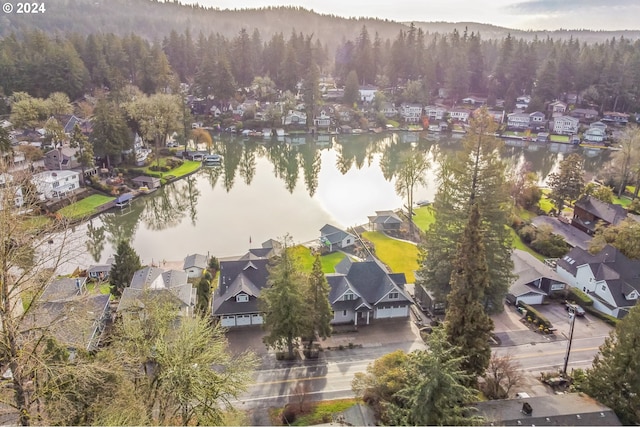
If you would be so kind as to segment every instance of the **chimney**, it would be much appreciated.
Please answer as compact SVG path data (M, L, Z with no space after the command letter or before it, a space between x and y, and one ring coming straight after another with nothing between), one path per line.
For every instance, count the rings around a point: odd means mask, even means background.
M532 409L531 405L527 402L524 402L522 408L522 413L526 415L531 415L532 413Z

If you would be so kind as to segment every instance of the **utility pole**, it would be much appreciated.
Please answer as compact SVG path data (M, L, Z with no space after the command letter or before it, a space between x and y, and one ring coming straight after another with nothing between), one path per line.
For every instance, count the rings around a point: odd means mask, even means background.
M574 312L569 314L570 318L570 328L567 348L565 357L564 362L563 373L563 377L566 378L567 376L567 370L570 354L572 344L572 340L574 331L575 320L576 316Z

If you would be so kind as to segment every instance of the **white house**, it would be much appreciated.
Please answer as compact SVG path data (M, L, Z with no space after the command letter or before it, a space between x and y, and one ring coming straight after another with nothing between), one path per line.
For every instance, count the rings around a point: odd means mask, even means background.
M377 87L370 85L363 85L365 86L360 86L359 91L359 95L362 102L372 102L375 96L375 95L378 91Z
M32 180L33 184L36 186L38 193L43 194L45 198L49 199L62 197L80 187L79 177L81 173L71 170L65 170L61 171L47 171L39 173L33 175Z
M529 95L524 95L516 98L516 103L515 107L518 109L526 109L531 101L531 96Z
M464 109L453 109L449 111L449 115L452 120L460 121L465 123L468 122L470 115L470 110Z
M430 121L433 120L443 120L447 114L447 110L443 107L430 105L424 108L425 115L428 117Z
M294 110L290 110L286 115L282 117L282 125L306 125L307 121L307 116L305 112Z
M525 113L511 113L507 115L507 127L514 129L527 129L529 126L531 118L529 114Z
M0 176L0 211L4 209L3 197L7 192L2 190L7 186L7 183L11 183L15 180L12 175L2 173ZM16 207L21 207L24 203L24 199L22 189L19 185L15 185L15 191L13 201Z
M408 123L418 123L422 115L423 110L423 106L421 104L411 103L402 103L400 106L400 114L404 121Z
M553 118L553 132L557 134L573 135L577 133L579 125L579 120L576 118L568 116L561 116Z
M197 278L201 277L204 271L207 267L207 256L199 254L193 254L186 257L184 261L183 268L189 278Z
M585 142L592 143L600 143L604 141L606 137L606 132L602 128L596 127L591 127L586 131L584 133L583 138Z
M548 108L552 113L552 117L555 117L564 115L567 109L567 104L561 101L557 100L549 104Z

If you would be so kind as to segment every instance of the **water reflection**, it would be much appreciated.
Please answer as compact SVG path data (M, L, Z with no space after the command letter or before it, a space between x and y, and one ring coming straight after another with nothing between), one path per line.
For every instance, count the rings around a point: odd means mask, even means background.
M106 213L86 223L87 253L96 263L112 255L119 239L129 240L147 263L151 258L182 259L188 252L213 253L220 256L234 255L247 249L246 244L250 235L257 242L289 233L301 241L316 239L319 228L329 221L339 226L350 226L365 222L374 210L399 208L403 201L395 193L394 186L399 164L408 151L417 150L431 156L432 169L427 172L427 182L435 182L437 162L433 160L439 156L456 154L461 146L461 139L442 138L436 139L420 133L402 134L392 133L309 137L305 136L287 137L285 143L219 138L214 142L214 150L223 157L222 166L203 167L198 173L168 185L154 193L133 201L130 207ZM557 144L550 147L531 144L526 146L506 145L503 156L513 169L527 161L543 181L555 169L567 151L574 151L575 147ZM596 172L608 157L607 152L585 159L585 171ZM431 185L418 189L414 198L432 200L437 188Z

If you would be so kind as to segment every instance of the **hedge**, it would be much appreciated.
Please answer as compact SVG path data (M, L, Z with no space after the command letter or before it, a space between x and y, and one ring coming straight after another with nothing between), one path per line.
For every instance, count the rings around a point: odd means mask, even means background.
M578 303L581 307L589 307L593 305L593 301L587 294L583 292L579 289L574 287L569 287L569 293L571 298Z
M543 315L536 310L531 306L527 304L519 302L519 305L528 311L526 313L527 318L531 317L533 321L537 320L539 324L542 324L546 328L553 328L552 323Z
M617 318L607 314L601 312L590 306L586 306L584 307L585 311L586 311L604 321L608 324L615 327L618 323L621 320Z

